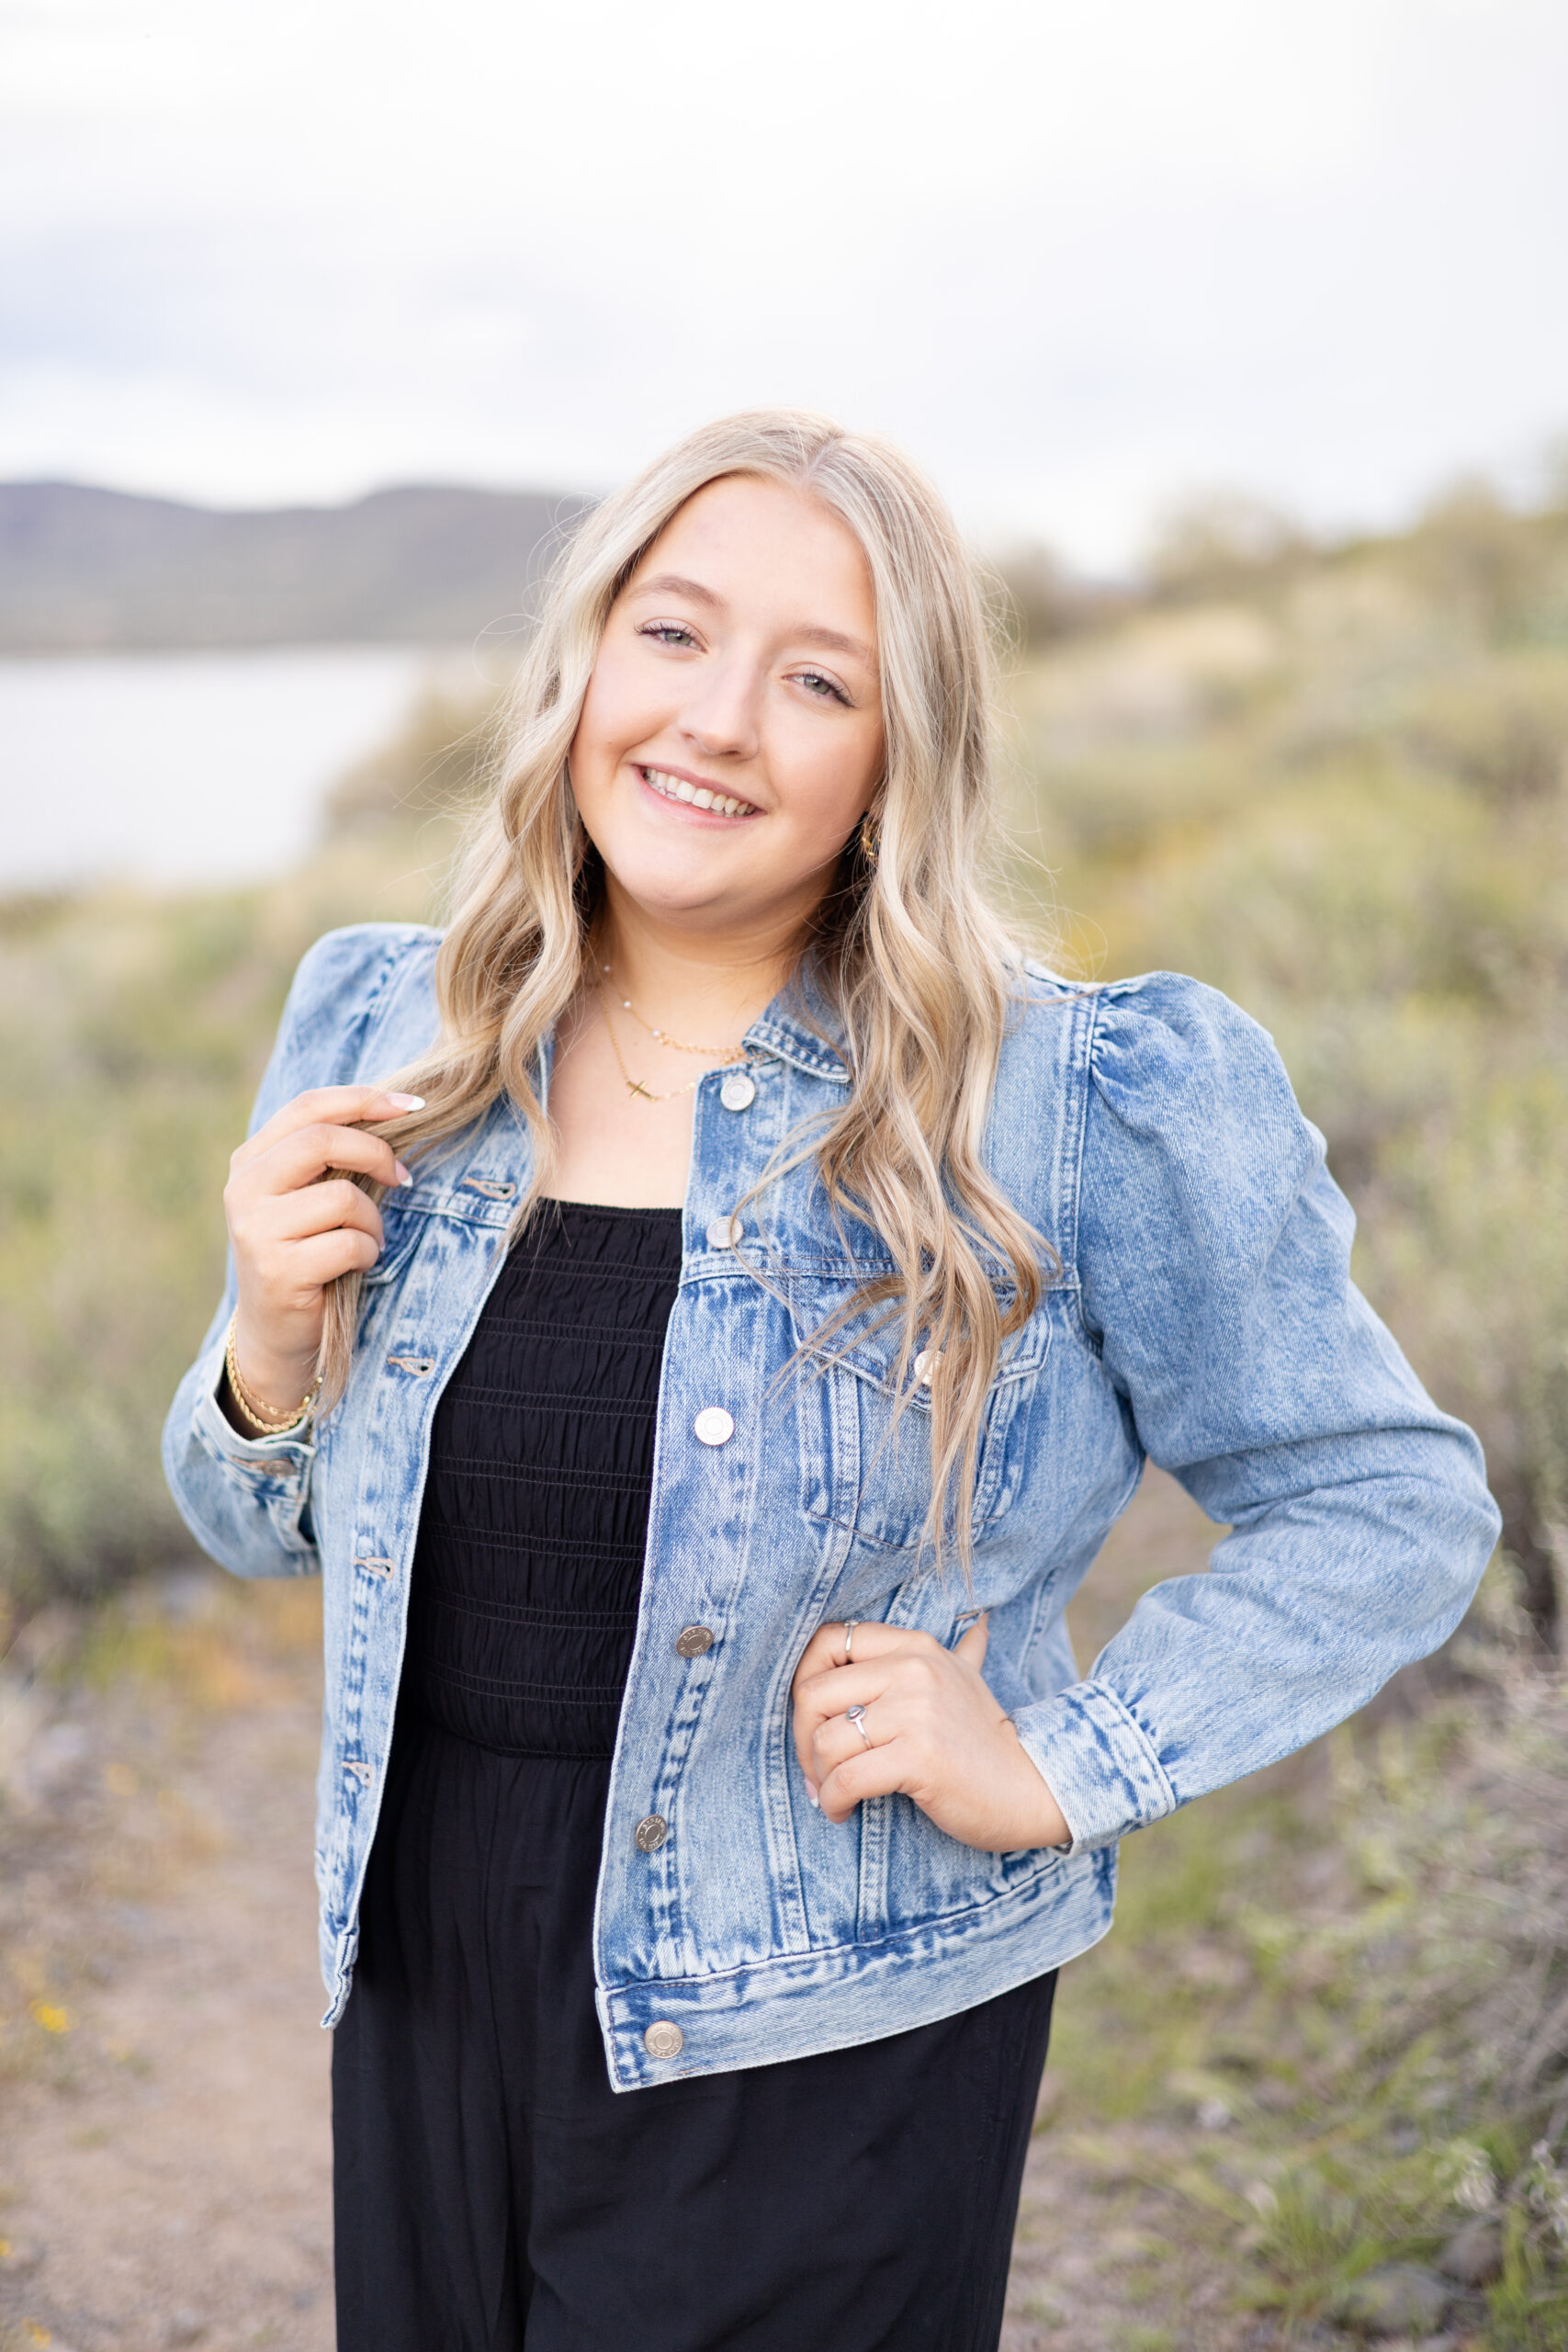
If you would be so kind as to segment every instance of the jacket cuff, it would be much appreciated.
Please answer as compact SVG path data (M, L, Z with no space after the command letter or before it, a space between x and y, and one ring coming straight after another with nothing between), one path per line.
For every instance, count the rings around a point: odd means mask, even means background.
M250 1473L280 1493L302 1479L314 1455L309 1422L293 1432L247 1439L231 1423L218 1400L226 1370L224 1342L219 1341L200 1363L193 1419L194 1433L206 1451L223 1467Z
M1018 1711L1014 1719L1020 1740L1047 1782L1073 1834L1067 1854L1074 1855L1112 1844L1123 1835L1175 1811L1178 1801L1151 1740L1116 1693L1105 1683L1086 1679L1038 1705Z

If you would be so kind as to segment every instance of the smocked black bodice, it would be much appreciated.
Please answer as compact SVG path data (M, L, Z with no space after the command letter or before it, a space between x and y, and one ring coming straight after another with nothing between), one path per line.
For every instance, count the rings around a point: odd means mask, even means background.
M636 1625L648 1518L661 1351L681 1268L681 1212L544 1202L511 1253L436 1411L414 1569L401 1705L469 1743L511 1754L606 1759L612 1755Z

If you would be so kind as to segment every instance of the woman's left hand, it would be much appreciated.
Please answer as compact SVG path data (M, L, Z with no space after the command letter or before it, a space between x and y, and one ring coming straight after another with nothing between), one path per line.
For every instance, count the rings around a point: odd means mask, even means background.
M864 1798L896 1792L906 1793L947 1834L976 1849L1002 1851L1069 1843L1072 1833L1047 1784L1021 1745L1013 1724L981 1678L989 1631L984 1617L950 1650L930 1635L863 1620L854 1626L852 1663L845 1663L845 1625L835 1622L820 1628L802 1656L793 1684L796 1752L809 1790L829 1820L841 1824ZM863 1706L864 1736L845 1711Z

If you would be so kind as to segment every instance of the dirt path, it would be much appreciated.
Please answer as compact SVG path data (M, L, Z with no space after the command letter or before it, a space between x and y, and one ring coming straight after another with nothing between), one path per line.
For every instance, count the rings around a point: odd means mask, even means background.
M6 2035L18 2061L5 2091L0 2328L5 2352L49 2342L52 2352L149 2352L180 2345L329 2352L332 2343L327 2037L320 2032L311 1877L311 1785L319 1718L319 1669L292 1634L290 1595L233 1596L201 1583L194 1623L140 1629L131 1645L168 1647L180 1683L118 1677L105 1699L76 1699L24 1758L21 1793L34 1810L9 1823L7 1863L25 1862L19 1883L6 1871L5 1936L21 2009Z
M310 1865L311 1788L320 1697L310 1593L242 1589L195 1572L147 1598L62 1700L10 1690L11 1803L0 1821L0 1952L9 1981L0 2066L5 2123L0 2192L0 2352L156 2352L176 2346L331 2352L328 2040L321 2031ZM1050 2126L1049 2082L1043 2125L1032 2146L1011 2286L1006 2352L1215 2352L1250 2337L1222 2316L1224 2279L1176 2262L1128 2136L1126 2174ZM1154 1491L1127 1524L1105 1602L1190 1556L1195 1537L1186 1505ZM1156 2301L1147 2261L1160 2242Z

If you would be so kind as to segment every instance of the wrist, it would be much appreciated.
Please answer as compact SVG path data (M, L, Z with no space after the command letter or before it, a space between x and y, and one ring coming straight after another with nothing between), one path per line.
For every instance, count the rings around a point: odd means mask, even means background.
M318 1346L313 1339L299 1349L276 1345L248 1322L243 1308L236 1308L231 1325L231 1352L244 1387L254 1397L279 1410L302 1396L315 1377Z
M231 1427L242 1437L250 1442L279 1433L273 1424L254 1419L245 1408L234 1388L225 1365L218 1388L217 1400L220 1410Z
M321 1388L314 1354L302 1358L276 1356L241 1340L237 1309L226 1336L222 1400L229 1418L248 1436L280 1435L309 1419Z

